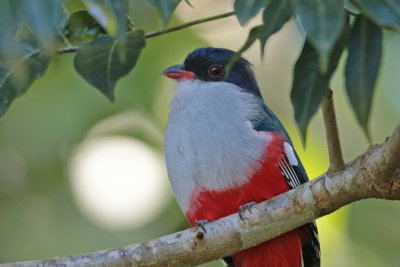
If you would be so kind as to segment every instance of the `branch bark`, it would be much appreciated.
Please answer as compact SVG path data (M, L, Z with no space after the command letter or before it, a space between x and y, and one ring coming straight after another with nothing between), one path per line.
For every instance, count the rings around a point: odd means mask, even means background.
M279 235L332 212L348 204L365 198L400 199L400 125L398 125L393 134L385 143L370 147L367 151L351 162L342 170L328 172L311 181L285 193L256 205L251 209L251 213L245 212L245 218L242 222L236 213L205 225L205 232L193 228L139 244L130 245L122 248L60 258L45 260L0 264L0 267L55 266L79 267L92 266L186 266L199 264L223 257L271 239Z
M328 148L329 158L330 164L329 171L336 171L341 170L345 168L346 164L343 157L338 130L334 105L333 96L333 91L330 89L328 89L328 93L326 97L322 103L322 112L325 129Z

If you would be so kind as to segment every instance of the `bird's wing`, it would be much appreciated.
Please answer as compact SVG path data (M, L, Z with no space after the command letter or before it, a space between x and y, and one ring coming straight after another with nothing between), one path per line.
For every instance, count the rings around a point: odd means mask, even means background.
M278 165L283 175L292 189L299 186L306 181L308 181L308 178L304 168L300 161L291 144L290 144L284 140L284 152L282 156L278 161ZM320 266L320 247L318 233L315 221L314 221L303 226L305 235L303 238L302 244L303 266L311 267L315 267Z
M282 174L285 178L290 187L293 188L300 186L305 180L309 178L303 176L304 174L300 171L303 169L301 165L299 165L299 161L291 144L287 141L283 141L283 145L284 149L283 153L281 153L280 157L276 159L278 165L280 169Z
M288 184L293 188L298 186L309 181L308 177L304 168L296 152L293 148L292 142L288 134L283 125L273 112L265 105L263 103L262 108L262 112L260 112L259 116L253 119L251 122L255 130L259 131L272 132L277 133L282 136L290 147L289 151L291 155L283 155L285 162L283 162L283 168L286 163L290 166L286 166L286 170L288 173L288 177L284 177L288 179L292 178L293 182ZM290 163L297 163L297 165L293 165Z
M280 134L284 139L284 153L282 153L280 158L277 159L277 163L283 175L291 188L295 188L309 181L307 174L296 152L293 148L292 142L283 125L276 116L267 106L263 105L263 111L260 117L252 121L253 127L258 131L274 132ZM314 221L303 226L306 235L302 244L302 250L304 266L311 267L315 267L320 266L320 247L318 233L315 221Z

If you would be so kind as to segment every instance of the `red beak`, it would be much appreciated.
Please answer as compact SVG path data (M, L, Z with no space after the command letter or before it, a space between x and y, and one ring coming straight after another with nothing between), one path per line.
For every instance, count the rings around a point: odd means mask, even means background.
M162 72L162 75L173 79L180 80L184 79L187 80L192 80L197 77L194 73L186 70L184 70L184 65L180 64L182 65L175 65L168 68Z

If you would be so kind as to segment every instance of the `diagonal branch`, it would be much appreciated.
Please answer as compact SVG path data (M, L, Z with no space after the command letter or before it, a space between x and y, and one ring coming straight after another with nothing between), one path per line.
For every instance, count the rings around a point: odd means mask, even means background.
M239 220L237 213L205 225L206 232L197 231L193 228L156 239L140 244L136 244L117 249L102 251L81 255L45 260L4 264L0 264L0 267L55 266L81 267L90 266L180 266L195 265L226 256L238 251L248 248L296 228L306 223L330 213L349 203L366 198L400 199L400 125L398 125L391 138L387 139L385 143L371 147L342 170L326 173L311 181L285 193L256 205L252 209L252 213L246 212L244 221Z

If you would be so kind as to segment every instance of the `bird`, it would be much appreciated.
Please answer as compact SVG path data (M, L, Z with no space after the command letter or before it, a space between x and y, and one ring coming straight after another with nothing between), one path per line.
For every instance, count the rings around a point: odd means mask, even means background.
M265 104L255 77L251 63L241 56L229 67L230 61L235 54L231 49L206 47L196 49L188 55L182 64L172 66L163 71L162 75L176 80L176 88L170 104L170 110L164 140L164 151L169 180L177 202L192 226L203 224L239 212L240 218L244 209L251 209L252 205L279 195L308 181L308 177L286 130L275 114ZM320 266L320 248L317 228L314 221L266 242L236 253L223 259L228 266L243 267L265 266L278 267Z

